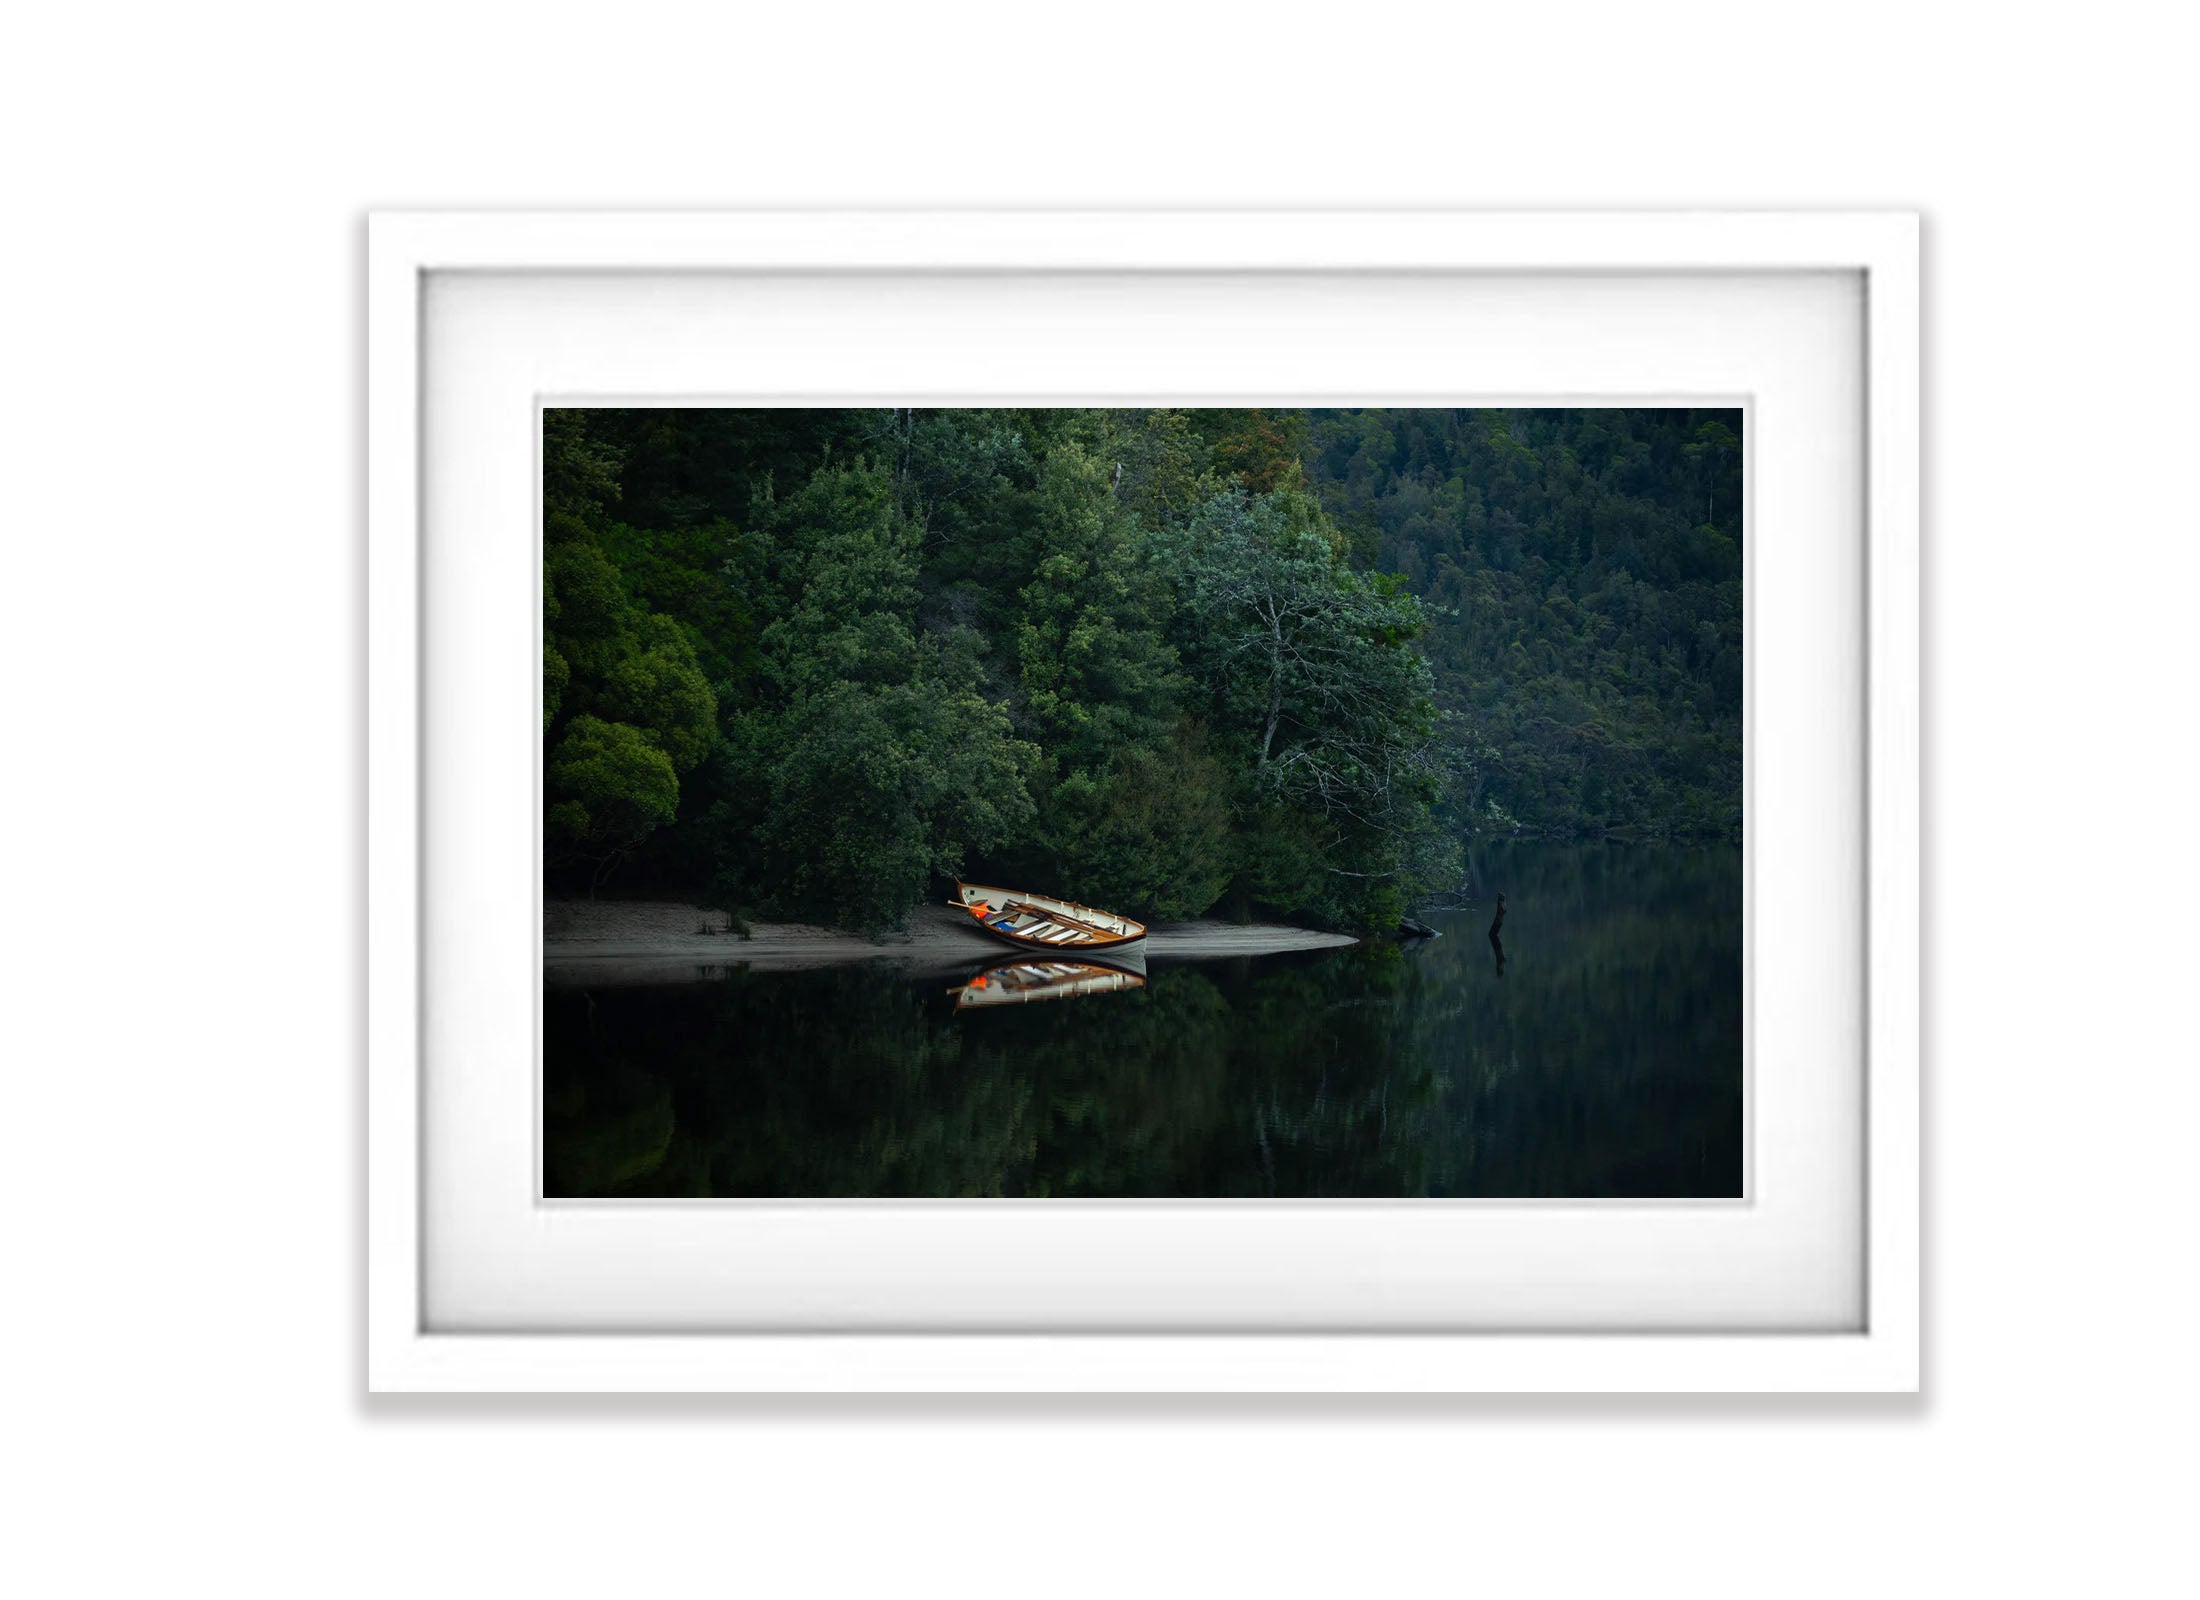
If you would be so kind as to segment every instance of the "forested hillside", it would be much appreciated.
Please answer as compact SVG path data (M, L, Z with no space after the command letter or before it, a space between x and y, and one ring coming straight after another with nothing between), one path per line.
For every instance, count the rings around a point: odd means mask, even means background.
M554 890L670 893L757 913L883 929L956 873L1026 882L1148 917L1266 914L1340 926L1376 925L1458 880L1458 838L1470 831L1724 831L1740 824L1740 425L1737 413L875 409L551 411L545 415L545 863Z
M1439 704L1471 731L1475 761L1447 811L1458 824L1566 835L1624 830L1650 834L1739 835L1742 792L1742 420L1739 411L1587 409L1514 411L1413 409L1314 412L1304 458L1327 514L1352 537L1356 559L1399 573L1432 610L1426 638Z

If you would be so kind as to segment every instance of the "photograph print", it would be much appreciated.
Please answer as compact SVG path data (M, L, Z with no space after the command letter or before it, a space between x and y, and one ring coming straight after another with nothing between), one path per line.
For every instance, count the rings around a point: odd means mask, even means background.
M1744 1189L1744 432L1741 410L1669 408L549 408L542 413L543 1174L551 1199L1443 1199L1738 1197Z

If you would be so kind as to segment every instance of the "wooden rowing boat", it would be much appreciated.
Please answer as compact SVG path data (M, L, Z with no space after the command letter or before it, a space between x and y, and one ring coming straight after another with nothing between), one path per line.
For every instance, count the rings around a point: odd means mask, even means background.
M1082 955L1132 946L1145 937L1146 925L1123 916L1050 896L995 886L957 883L958 898L949 904L970 914L979 928L1001 941L1022 949Z
M958 1010L984 1008L1093 995L1144 987L1145 977L1125 968L1099 963L1037 958L994 965L951 990Z

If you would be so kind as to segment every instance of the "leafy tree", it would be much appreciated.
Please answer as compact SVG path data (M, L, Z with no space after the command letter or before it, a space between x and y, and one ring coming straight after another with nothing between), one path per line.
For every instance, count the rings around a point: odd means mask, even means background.
M1089 897L1165 917L1196 916L1210 906L1227 879L1226 782L1199 732L1178 723L1188 685L1162 629L1170 601L1134 514L1116 497L1112 471L1077 443L1064 443L1049 455L1036 490L1033 527L1042 555L1022 591L1017 637L1023 719L1047 757L1035 777L1038 823L1029 853L1046 881L1076 882Z
M544 708L546 837L551 867L585 862L590 890L678 811L679 775L696 768L716 742L716 701L696 659L692 641L676 622L636 602L620 569L600 543L608 499L616 495L620 456L589 434L581 412L552 411L545 413Z
M597 699L604 712L637 729L666 753L676 771L692 770L714 743L716 702L685 636L670 618L644 612L633 619L631 631L622 641L627 647L605 674Z
M1216 467L1256 496L1301 483L1302 461L1308 438L1306 413L1294 410L1223 409L1195 412L1196 424L1208 443Z
M1395 578L1355 571L1344 558L1342 540L1307 496L1288 489L1257 497L1238 490L1210 499L1163 548L1177 595L1180 645L1208 693L1215 726L1234 731L1247 760L1248 809L1268 836L1254 880L1258 897L1273 902L1283 890L1292 909L1324 909L1367 899L1365 890L1311 889L1319 873L1370 884L1400 877L1439 783L1429 668L1414 643L1425 623L1420 605ZM1275 854L1286 837L1296 847L1284 853L1302 868L1282 870ZM1393 915L1402 896L1393 893L1382 902Z
M551 837L601 859L640 843L653 829L672 820L678 801L678 780L672 758L636 727L584 715L573 719L549 756L545 785L551 797L547 819Z
M1126 410L1103 412L1095 451L1110 467L1110 496L1149 530L1180 524L1198 504L1235 481L1214 469L1214 449L1200 431L1197 413L1182 409Z
M896 923L924 894L931 875L957 873L967 849L995 845L1032 817L1026 779L1037 752L1013 736L1006 711L980 694L974 640L965 630L920 637L914 629L918 534L896 508L887 470L862 463L821 469L773 517L795 597L786 615L763 630L762 650L771 691L759 707L743 714L727 749L738 770L732 785L760 804L722 807L713 818L723 837L721 895L876 931Z
M1031 582L1021 590L1022 609L1017 636L1027 716L1069 765L1089 767L1111 750L1126 745L1151 745L1165 735L1186 687L1174 650L1161 634L1168 598L1158 575L1145 560L1135 519L1112 498L1103 466L1072 443L1050 455L1038 489L1036 530L1043 553Z

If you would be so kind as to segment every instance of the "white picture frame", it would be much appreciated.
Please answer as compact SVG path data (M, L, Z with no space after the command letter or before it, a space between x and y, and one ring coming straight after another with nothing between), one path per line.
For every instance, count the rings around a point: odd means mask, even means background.
M369 780L368 1383L383 1390L1506 1391L1914 1390L1920 1381L1918 943L1918 232L1911 214L1106 213L377 214L369 224ZM555 274L915 278L940 275L1315 276L1406 274L1513 279L1851 274L1861 287L1862 753L1854 848L1863 866L1861 985L1860 1317L1841 1331L1755 1332L1667 1320L1654 1331L1339 1330L1317 1322L1135 1332L1025 1325L978 1332L854 1320L845 1325L714 1331L600 1321L570 1329L436 1326L429 1313L431 1207L426 1206L424 964L448 955L422 938L437 862L424 848L424 667L428 502L423 464L425 309L436 275Z

